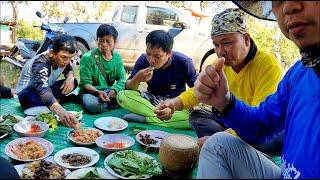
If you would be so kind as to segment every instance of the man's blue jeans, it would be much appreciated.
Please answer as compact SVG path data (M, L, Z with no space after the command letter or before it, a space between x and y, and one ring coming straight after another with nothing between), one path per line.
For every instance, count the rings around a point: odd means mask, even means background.
M37 92L34 90L25 89L20 92L19 91L18 98L20 103L23 108L25 109L36 106L44 106L44 104L41 99ZM62 94L62 89L60 89L60 88L65 80L64 78L63 80L59 80L57 81L51 86L50 87L56 99L59 101L66 98L66 94ZM77 88L78 84L77 80L75 78L74 83L74 90Z
M195 132L198 138L200 138L204 136L210 136L216 133L216 132L220 132L226 130L227 128L224 124L214 119L214 117L211 111L206 110L202 109L198 109L192 111L189 118L189 122L192 128ZM258 150L270 156L280 156L282 151L283 145L284 135L284 131L282 131L273 137L273 138L266 142L259 144L249 144Z
M111 99L110 102L111 103L104 103L100 101L99 97L96 96L92 94L88 93L83 93L81 96L83 103L85 107L88 111L90 113L101 113L111 109L119 107L118 102L117 104L116 98ZM106 88L108 89L103 90L107 93L113 89L109 88Z
M197 175L197 179L279 179L281 176L281 170L272 160L262 153L258 151L248 144L242 140L228 133L223 132L216 133L206 140L201 149L199 157L199 161Z

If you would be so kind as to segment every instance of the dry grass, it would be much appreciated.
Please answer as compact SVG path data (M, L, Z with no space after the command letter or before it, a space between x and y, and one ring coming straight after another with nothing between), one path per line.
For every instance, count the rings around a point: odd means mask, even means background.
M0 77L3 82L4 80L4 85L8 87L13 88L15 87L18 81L19 77L19 76L21 69L14 66L9 63L4 61L0 61Z

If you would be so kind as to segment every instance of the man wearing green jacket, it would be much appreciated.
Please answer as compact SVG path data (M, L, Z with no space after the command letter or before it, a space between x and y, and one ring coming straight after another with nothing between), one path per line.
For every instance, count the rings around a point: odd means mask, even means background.
M124 89L125 85L126 78L125 71L123 64L122 57L117 53L113 51L113 47L116 42L118 34L117 30L112 26L106 24L102 24L97 30L97 34L98 48L88 52L81 58L80 69L80 76L79 93L85 107L89 113L100 113L119 106L117 105L116 97L118 92Z

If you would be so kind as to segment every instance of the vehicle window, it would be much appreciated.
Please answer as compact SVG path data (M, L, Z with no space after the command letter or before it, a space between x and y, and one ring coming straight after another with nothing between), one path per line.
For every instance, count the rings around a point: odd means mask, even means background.
M148 7L147 10L146 20L146 24L159 25L173 27L174 23L179 19L178 15L173 11L169 9L154 7Z
M123 11L121 17L121 21L122 21L126 23L134 24L136 20L137 11L138 7L136 6L124 6Z

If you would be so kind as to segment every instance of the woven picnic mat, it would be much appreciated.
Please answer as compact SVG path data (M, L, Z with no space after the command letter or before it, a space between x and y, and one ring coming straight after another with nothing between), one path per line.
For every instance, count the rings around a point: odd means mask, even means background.
M82 147L73 143L68 139L67 134L71 129L64 126L59 123L58 129L54 130L50 129L46 135L43 138L50 141L54 146L54 150L52 156L56 153L62 149L72 147ZM159 130L164 131L170 133L183 134L191 136L196 137L195 133L191 130L182 130L152 125L128 122L128 128L122 131L113 133L108 132L103 130L104 134L123 134L128 135L135 139L135 135L130 135L129 128L133 126L142 127L147 129L145 130ZM123 108L119 108L98 114L89 114L84 111L83 113L83 117L80 122L84 123L82 127L94 127L94 121L101 117L108 117L108 116L120 118L126 114L131 113ZM12 115L16 115L24 117L27 116L22 112L24 111L21 107L19 102L15 97L10 99L0 99L0 116L5 115L10 113ZM12 159L7 156L4 151L6 144L15 139L19 138L15 132L12 134L7 136L0 140L0 156L8 159L13 165L22 164L24 163ZM141 145L136 141L135 144L132 148L132 150L142 152L147 154L157 159L158 161L158 149L146 149L146 147ZM107 155L99 151L98 147L95 145L87 147L94 150L100 154L100 158L95 166L98 167L104 168L104 161ZM67 103L62 105L66 110L79 111L84 109L82 104L71 103ZM193 179L196 175L197 168L193 172Z

